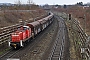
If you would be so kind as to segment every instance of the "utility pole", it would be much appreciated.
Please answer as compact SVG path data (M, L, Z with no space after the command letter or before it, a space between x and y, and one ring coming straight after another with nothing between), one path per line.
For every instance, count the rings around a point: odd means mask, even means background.
M86 32L86 16L84 12L84 32ZM83 7L83 11L85 8L86 7Z
M29 5L31 10L31 4L34 2L32 0L28 0L27 2Z
M69 14L69 20L71 20L71 14Z
M84 32L86 32L86 15L84 13Z

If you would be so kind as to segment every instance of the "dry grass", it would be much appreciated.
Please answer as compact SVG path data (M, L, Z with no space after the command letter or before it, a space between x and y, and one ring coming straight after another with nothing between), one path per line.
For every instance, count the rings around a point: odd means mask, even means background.
M28 11L24 12L20 12L16 11L11 12L7 11L1 11L0 14L0 28L7 26L8 26L19 23L19 19L26 20L28 20L32 18L40 17L41 15L45 15L47 13L42 9L38 8L38 9L35 8L36 11L26 12ZM34 8L33 7L33 9L34 9Z

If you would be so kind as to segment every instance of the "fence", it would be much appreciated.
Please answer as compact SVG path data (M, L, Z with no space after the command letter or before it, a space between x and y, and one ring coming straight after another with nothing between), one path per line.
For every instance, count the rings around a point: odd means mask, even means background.
M72 24L72 32L74 32L74 35L76 34L77 38L78 39L74 39L75 43L76 49L78 49L79 52L82 52L80 54L82 58L82 60L86 60L84 59L89 60L90 56L90 50L89 45L88 36L80 25L78 21L77 20L72 18L71 22L72 22L71 26ZM79 47L77 47L77 46L78 46ZM74 36L74 37L75 37L75 36Z

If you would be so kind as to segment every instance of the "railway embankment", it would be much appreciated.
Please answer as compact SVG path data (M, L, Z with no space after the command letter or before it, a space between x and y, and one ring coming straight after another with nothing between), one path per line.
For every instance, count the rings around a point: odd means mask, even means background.
M70 60L89 60L90 58L90 41L89 43L90 40L88 39L88 35L86 34L84 30L81 26L78 20L72 17L71 16L71 20L69 20L69 18L68 14L64 13L57 13L56 11L56 14L64 18L65 19L68 30L70 43L70 50L69 48L70 52Z

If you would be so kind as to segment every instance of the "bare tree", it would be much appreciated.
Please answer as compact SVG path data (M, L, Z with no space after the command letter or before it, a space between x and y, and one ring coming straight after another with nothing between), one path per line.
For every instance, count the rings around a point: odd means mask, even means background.
M32 1L34 0L29 0L27 1L28 5L28 8L31 9L31 6L36 4Z
M21 6L22 2L19 0L17 1L15 1L17 9L19 9Z
M28 0L27 2L30 6L33 2L32 0Z
M22 3L20 0L17 1L18 6L20 6Z
M31 5L32 1L30 0L27 1L28 5L28 9L31 9Z

